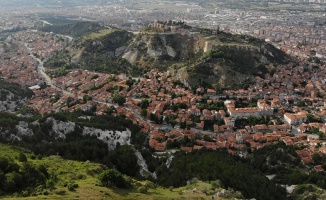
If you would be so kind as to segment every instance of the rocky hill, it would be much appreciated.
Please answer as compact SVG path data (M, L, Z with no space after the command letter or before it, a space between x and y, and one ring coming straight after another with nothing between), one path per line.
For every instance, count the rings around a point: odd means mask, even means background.
M5 112L3 111L10 112L14 112L21 108L24 104L27 98L30 98L33 94L33 92L27 88L22 88L18 85L13 83L5 82L7 81L0 80L0 112Z
M245 87L245 85L253 81L253 78L258 75L262 77L269 72L263 69L265 69L264 65L272 63L275 64L286 63L289 58L282 52L277 49L273 46L260 40L248 36L238 35L233 35L225 33L219 33L213 36L201 34L201 39L205 40L204 52L200 52L199 55L183 64L183 66L176 71L176 74L183 83L190 86L196 85L201 86L211 86L215 84L220 88L230 88Z
M111 29L103 29L77 39L66 48L58 52L46 62L45 66L51 68L56 68L64 66L68 69L71 68L80 68L111 73L118 73L122 72L131 75L140 75L144 72L152 68L158 68L161 70L169 70L183 82L186 86L211 86L214 84L221 88L236 87L240 87L251 82L255 76L259 75L263 76L266 71L261 70L262 66L272 63L277 64L286 62L289 58L282 52L271 45L261 40L243 35L233 35L228 33L222 32L213 33L209 30L204 30L190 29L190 32L184 33L163 33L153 32L149 30L138 33L134 33L121 30Z

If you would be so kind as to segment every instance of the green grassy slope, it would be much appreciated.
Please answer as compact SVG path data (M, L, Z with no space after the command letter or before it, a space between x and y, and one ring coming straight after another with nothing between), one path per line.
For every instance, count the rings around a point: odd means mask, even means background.
M48 32L52 32L57 34L68 35L74 37L80 37L89 33L103 29L103 27L97 23L95 22L82 22L76 21L78 22L66 24L62 23L60 25L60 23L52 25L47 26L40 28L41 31Z
M7 157L13 159L16 163L21 164L18 160L18 155L23 152L27 157L27 161L37 166L44 165L51 176L55 175L57 178L57 182L52 190L40 187L30 196L24 197L20 194L15 194L0 196L1 199L118 199L142 199L146 200L155 199L161 200L166 199L211 199L211 195L206 195L204 192L210 191L211 184L203 182L198 182L184 187L167 189L167 188L158 187L154 189L149 189L146 194L138 192L137 188L145 184L146 183L133 180L133 188L131 189L108 188L100 186L100 182L97 178L98 174L106 168L106 167L100 164L89 162L81 162L63 159L59 156L44 157L40 159L36 156L21 148L2 144L0 144L0 156ZM79 185L74 191L69 191L67 187L68 183L74 183ZM220 187L215 192L223 190ZM224 198L215 198L219 200Z

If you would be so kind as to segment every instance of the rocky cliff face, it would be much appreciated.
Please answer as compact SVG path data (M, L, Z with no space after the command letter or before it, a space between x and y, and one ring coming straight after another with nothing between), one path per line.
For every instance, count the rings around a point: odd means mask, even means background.
M14 112L18 110L23 106L26 101L26 99L32 96L33 92L27 88L22 88L18 85L13 83L5 82L7 81L0 80L0 112Z
M5 90L1 90L0 88L0 112L13 112L21 106L25 101L21 98L10 92Z
M221 88L234 88L241 87L246 83L252 82L258 71L256 66L263 65L272 63L277 64L286 62L288 58L285 54L269 44L263 42L260 46L229 44L222 44L214 46L208 54L202 56L189 65L185 65L177 71L177 76L185 85L192 86L209 85L216 84Z
M0 127L0 130L3 132L0 134L6 134L8 139L16 140L20 141L24 136L28 135L30 136L36 134L32 127L43 127L48 127L48 131L50 135L57 139L62 139L66 137L66 135L76 130L76 122L55 120L54 118L50 117L43 122L36 121L29 123L25 121L21 121L15 126L14 130L9 131ZM131 131L127 129L125 131L109 130L104 130L96 128L90 127L80 127L79 125L78 129L80 129L82 135L91 135L95 136L99 139L106 143L107 143L109 149L112 150L116 148L117 142L121 145L130 145Z
M122 57L129 61L132 64L136 63L142 67L153 67L159 65L163 70L174 64L180 64L187 60L192 58L197 52L201 52L204 46L204 42L199 37L176 34L170 33L162 34L152 33L148 34L143 34L135 35L133 39L129 44L124 53Z

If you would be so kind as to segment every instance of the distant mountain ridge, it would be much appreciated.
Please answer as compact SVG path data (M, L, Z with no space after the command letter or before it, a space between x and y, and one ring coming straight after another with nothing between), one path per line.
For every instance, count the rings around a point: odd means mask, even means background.
M59 1L45 0L35 0L31 1L25 0L9 0L11 1L5 0L0 0L0 5L3 7L9 7L13 8L22 7L26 7L45 6L73 6L92 5L96 4L98 5L107 4L108 2L109 1L99 0L82 0L84 1L78 0L63 0Z

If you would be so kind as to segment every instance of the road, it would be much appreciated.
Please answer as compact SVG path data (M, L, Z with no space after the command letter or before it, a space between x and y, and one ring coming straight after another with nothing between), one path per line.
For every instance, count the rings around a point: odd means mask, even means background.
M68 41L71 42L74 38L70 36L66 35L58 35L64 37L65 37L70 40Z
M39 74L43 77L47 85L57 90L57 91L61 91L64 94L70 96L73 94L69 92L60 88L53 84L51 78L45 73L44 64L42 60L37 57L33 55L32 50L28 45L29 44L25 43L25 46L29 54L32 58L38 62L37 68L36 69ZM137 110L124 106L124 108L134 114L135 117L141 121L149 125L150 127L157 126L157 124L155 124L151 123L149 119L144 118L139 114ZM95 100L96 103L103 104L112 105L115 107L117 107L119 105ZM168 125L160 125L161 127L165 127L169 126L171 130L172 128L172 127ZM149 133L147 136L147 140L150 135ZM200 131L196 129L192 129L195 130L196 132L198 131ZM138 77L136 78L140 78L142 77ZM78 97L81 98L83 97Z
M38 64L36 69L39 74L44 78L46 84L52 88L53 88L64 93L64 94L69 96L73 94L69 92L58 87L53 84L51 79L44 71L44 64L42 60L33 55L33 54L30 47L29 48L27 43L25 43L25 46L29 54L33 59L37 61Z
M196 133L200 133L209 135L213 135L211 134L215 135L215 133L211 131L207 131L201 130L195 128L191 128L191 130L192 130Z
M69 92L60 88L53 84L51 78L45 73L44 64L42 60L33 55L33 54L30 47L29 48L27 43L25 43L25 46L29 54L32 58L38 62L37 69L36 69L39 74L43 77L47 85L50 86L50 87L62 92L66 95L70 96L73 94ZM123 107L127 110L131 112L135 115L135 117L153 127L154 125L157 126L157 124L152 124L148 119L144 119L137 111L131 108L125 107ZM212 132L199 130L194 128L192 128L190 129L196 132L200 132L206 134L215 134ZM101 104L108 104L113 105L110 103L108 103L100 101L94 101ZM168 126L170 125L161 125L159 126L164 127ZM117 104L113 104L115 108L117 105ZM172 129L172 127L169 128Z

